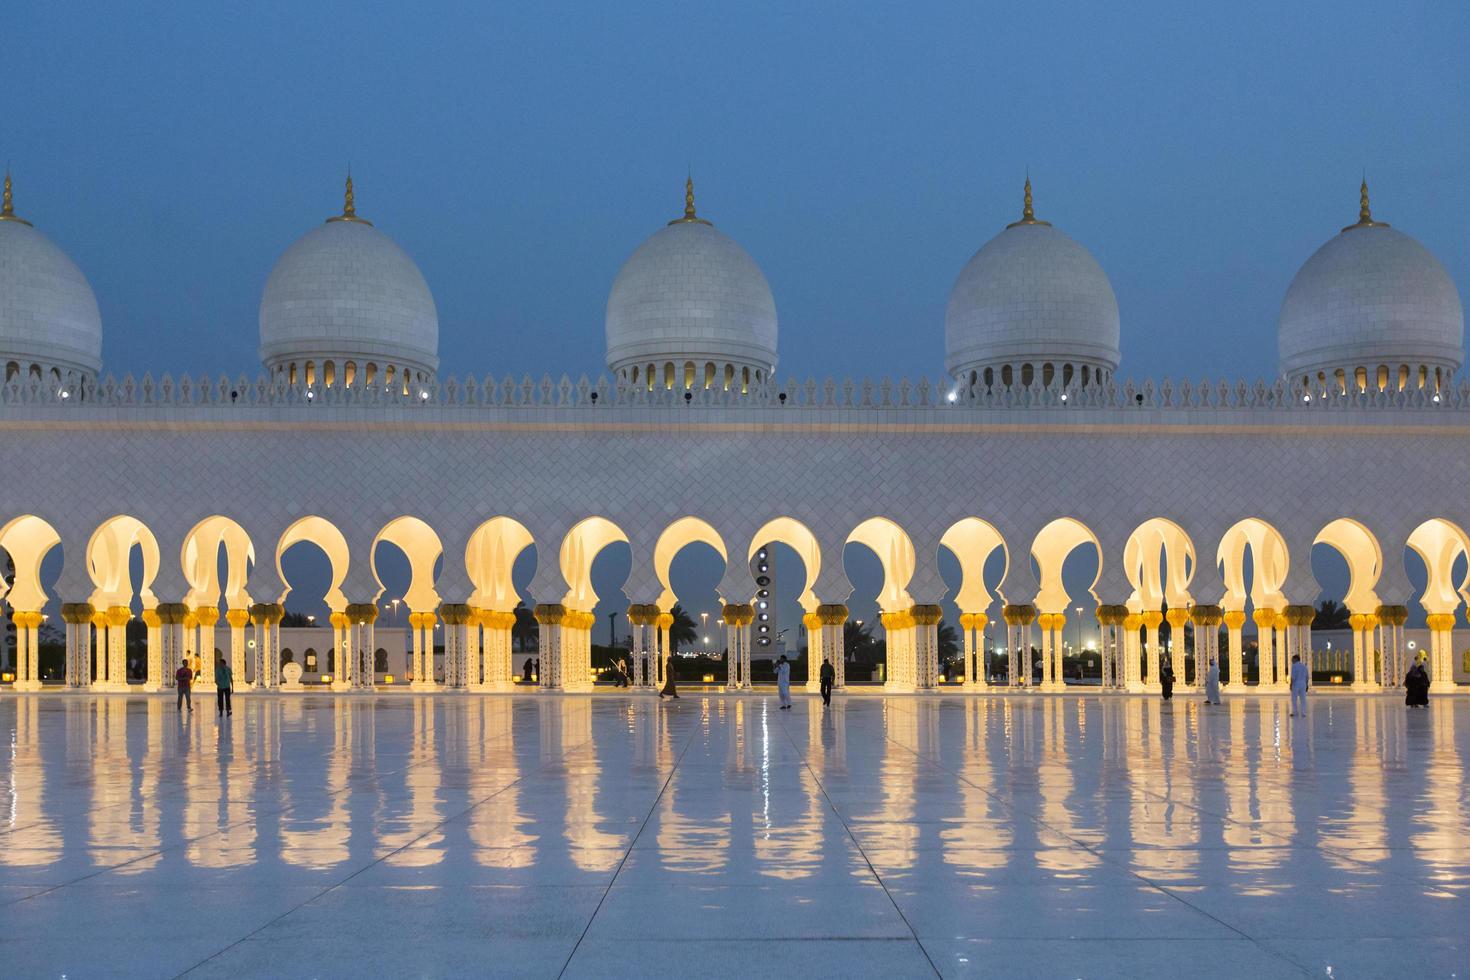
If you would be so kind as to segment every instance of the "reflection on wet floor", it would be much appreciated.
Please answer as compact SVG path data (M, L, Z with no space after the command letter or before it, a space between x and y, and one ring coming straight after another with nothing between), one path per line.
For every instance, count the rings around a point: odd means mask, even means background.
M699 942L710 967L752 965L739 940L790 941L786 965L810 957L826 971L1106 975L1146 973L1188 961L1191 973L1354 976L1415 971L1434 976L1470 962L1463 934L1470 884L1470 816L1462 755L1470 736L1470 698L1440 698L1428 712L1409 713L1391 697L1318 696L1306 720L1288 718L1283 699L1239 698L1220 706L1119 697L850 698L778 712L769 698L704 695L664 704L642 697L309 696L241 696L229 725L202 710L183 720L164 699L87 696L13 697L0 702L0 725L12 734L0 768L0 945L16 975L134 972L139 975L382 970L422 973L594 974L628 962L626 943L649 954L645 972L678 972L669 944Z

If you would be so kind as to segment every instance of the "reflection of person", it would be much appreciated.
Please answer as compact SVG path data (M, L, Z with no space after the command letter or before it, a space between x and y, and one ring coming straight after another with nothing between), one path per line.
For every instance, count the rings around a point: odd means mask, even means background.
M191 686L194 674L188 663L188 659L184 658L175 674L177 690L177 707L181 714L185 704L188 703L188 710L192 712Z
M674 674L674 657L672 653L666 658L665 667L665 684L658 694L661 701L666 695L676 699L681 699L677 692Z
M1306 715L1306 698L1309 682L1309 673L1307 667L1301 660L1300 655L1293 655L1289 675L1291 716Z
M1405 704L1410 707L1427 707L1430 682L1430 678L1422 662L1417 660L1405 677L1404 684L1406 691Z
M1221 703L1219 668L1218 663L1212 659L1209 663L1205 681L1205 703L1217 705Z
M1175 678L1172 667L1168 661L1164 661L1160 673L1160 682L1162 694L1162 699L1166 701L1171 700Z
M790 694L790 664L784 654L778 658L776 672L780 709L790 709L792 705Z
M217 716L224 715L232 715L232 671L222 656L218 658L214 673L216 688Z
M832 662L824 658L820 671L820 691L824 705L830 705L833 686L835 679L835 671Z

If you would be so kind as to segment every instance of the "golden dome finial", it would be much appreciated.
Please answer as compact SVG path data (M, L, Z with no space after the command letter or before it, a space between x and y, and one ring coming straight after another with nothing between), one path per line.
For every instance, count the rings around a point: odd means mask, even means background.
M8 165L7 166L3 182L3 198L0 198L0 221L9 221L28 226L32 224L15 215L13 205L12 182Z
M1033 204L1032 189L1028 173L1025 180L1023 194L1023 213L1020 220L1007 225L1007 228L1015 227L1019 225L1034 225L1049 226L1049 222L1036 220Z
M696 214L692 174L686 177L685 196L685 207L683 216L669 222L670 225L680 223L700 223L710 225L709 221L699 218Z
M349 165L345 183L344 204L342 215L328 217L329 222L341 221L362 223L371 226L372 222L360 217L356 213L354 188Z
M1388 223L1375 221L1372 219L1368 187L1365 174L1360 187L1360 209L1358 222L1343 229L1345 231L1361 227L1388 227Z

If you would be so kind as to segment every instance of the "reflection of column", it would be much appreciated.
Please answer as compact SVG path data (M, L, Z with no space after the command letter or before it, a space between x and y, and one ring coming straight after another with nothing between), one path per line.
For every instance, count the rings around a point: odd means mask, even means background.
M1257 607L1253 612L1252 618L1257 627L1258 645L1258 688L1265 690L1273 690L1279 688L1279 679L1274 676L1275 658L1273 647L1274 626L1276 614L1273 609Z

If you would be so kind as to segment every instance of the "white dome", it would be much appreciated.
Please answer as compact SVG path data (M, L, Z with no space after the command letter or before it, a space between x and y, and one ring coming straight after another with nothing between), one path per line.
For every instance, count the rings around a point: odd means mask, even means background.
M5 179L5 203L0 215L0 373L1 380L13 373L57 371L64 376L74 373L93 378L101 367L102 326L98 305L87 279L65 253L28 223L15 217L10 209L10 181Z
M946 312L946 370L963 383L986 368L1019 368L1026 384L1037 370L1051 364L1055 370L1089 368L1087 381L1095 370L1109 376L1119 363L1120 324L1118 306L1108 278L1092 255L1070 237L1031 216L1027 183L1027 208L1021 221L1009 226L985 245L966 264L951 291Z
M363 371L369 363L385 373L389 367L427 377L437 370L438 321L435 303L424 278L413 260L384 234L352 213L349 182L349 205L343 217L331 219L301 237L279 258L266 283L260 307L260 355L268 370L278 371L295 364L335 362L337 368L351 360Z
M1378 382L1383 366L1391 379L1435 374L1436 369L1447 379L1463 362L1463 311L1456 286L1434 255L1408 235L1373 221L1367 211L1365 186L1362 220L1328 241L1299 269L1286 294L1277 326L1281 374L1293 379L1317 374L1354 376L1358 371Z
M660 377L665 364L673 364L681 379L684 365L693 361L699 373L712 363L717 377L725 377L729 366L738 377L742 368L768 376L777 364L777 314L771 290L759 267L741 246L694 214L690 188L685 218L674 221L644 242L623 265L613 285L606 308L605 326L608 368L632 381L632 369L654 366Z

